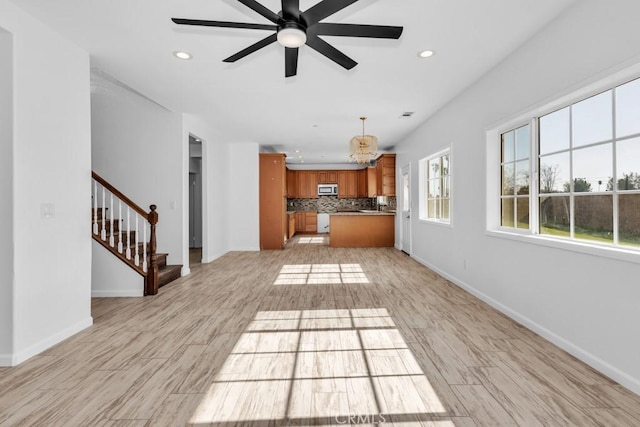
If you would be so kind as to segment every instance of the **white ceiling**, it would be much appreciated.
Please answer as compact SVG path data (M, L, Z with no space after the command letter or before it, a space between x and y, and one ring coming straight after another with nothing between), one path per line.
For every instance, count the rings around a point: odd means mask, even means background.
M366 132L378 136L380 148L390 150L421 123L522 44L576 0L361 0L324 21L332 22L405 26L400 40L324 37L327 41L360 64L349 72L306 46L301 47L297 77L284 78L284 47L273 44L233 64L222 63L223 59L264 38L268 32L253 30L177 26L170 21L171 17L261 23L271 23L236 0L12 0L16 4L68 37L91 54L92 67L98 68L172 111L201 115L220 131L221 138L230 142L252 141L288 154L290 162L300 162L293 150L298 150L307 164L348 162L348 143L351 137L361 132L360 116L367 116ZM179 50L189 51L194 57L189 61L178 60L171 53ZM262 4L276 12L281 9L280 0L262 0ZM423 49L435 50L436 55L428 59L419 59L416 54ZM312 6L319 0L299 0L303 11ZM406 111L416 112L411 119L399 118Z

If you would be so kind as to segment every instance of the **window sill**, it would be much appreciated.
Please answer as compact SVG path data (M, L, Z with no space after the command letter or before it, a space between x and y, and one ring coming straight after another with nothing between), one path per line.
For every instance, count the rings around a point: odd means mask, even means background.
M447 222L436 220L419 218L419 222L421 223L428 224L449 228L453 228L453 226L451 222Z
M587 242L576 241L538 235L526 234L508 231L498 230L487 230L485 234L491 237L503 238L516 241L544 246L564 250L608 258L616 260L636 263L640 263L640 251L618 247L607 247L596 244L591 244Z

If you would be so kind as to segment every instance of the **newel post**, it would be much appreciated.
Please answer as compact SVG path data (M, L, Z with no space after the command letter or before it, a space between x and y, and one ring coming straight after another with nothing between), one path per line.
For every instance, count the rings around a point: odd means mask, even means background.
M150 225L149 257L150 261L146 281L146 286L145 293L148 295L156 295L158 291L158 269L157 260L155 256L156 252L156 225L158 221L158 213L156 212L157 206L152 204L150 207L150 211L147 218Z

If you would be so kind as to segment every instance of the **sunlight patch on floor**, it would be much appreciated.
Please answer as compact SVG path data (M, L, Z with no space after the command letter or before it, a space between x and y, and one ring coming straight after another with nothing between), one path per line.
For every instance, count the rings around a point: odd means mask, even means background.
M326 241L325 237L300 237L298 240L298 244L324 244L327 242Z
M300 265L284 265L274 283L274 285L308 285L331 284L366 284L370 283L360 264L302 264Z
M258 312L231 352L192 418L191 423L224 423L292 420L297 424L345 424L349 417L356 415L380 421L386 416L421 416L442 415L447 412L385 308L369 309L303 310ZM430 424L439 427L453 427L453 422L437 422Z

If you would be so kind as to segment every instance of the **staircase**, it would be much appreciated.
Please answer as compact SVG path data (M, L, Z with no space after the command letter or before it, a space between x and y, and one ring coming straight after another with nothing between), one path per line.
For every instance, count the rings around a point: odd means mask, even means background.
M144 295L156 295L159 288L180 277L182 265L167 265L167 253L156 253L156 225L158 221L158 216L155 205L151 205L149 213L140 207L96 173L92 172L93 183L92 238L144 278Z

